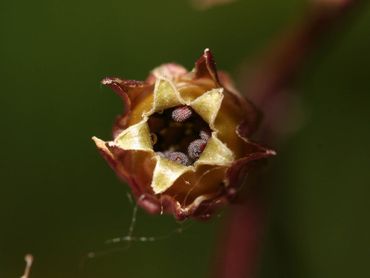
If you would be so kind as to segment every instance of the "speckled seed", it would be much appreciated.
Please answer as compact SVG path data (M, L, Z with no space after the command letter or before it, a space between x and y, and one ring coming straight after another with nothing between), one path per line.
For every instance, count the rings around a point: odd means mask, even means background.
M194 160L198 159L205 148L207 144L207 141L203 139L197 139L190 143L189 147L188 148L188 154L190 158Z
M190 165L190 160L186 154L181 152L168 152L166 155L166 156L168 159L178 163L186 166Z
M171 115L173 120L177 122L183 122L190 118L191 117L193 112L192 111L190 107L186 106L182 106L177 108L172 111L172 115Z

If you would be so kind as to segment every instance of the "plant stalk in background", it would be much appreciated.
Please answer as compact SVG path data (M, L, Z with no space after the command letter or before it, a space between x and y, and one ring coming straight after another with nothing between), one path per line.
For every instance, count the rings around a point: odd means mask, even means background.
M293 25L281 34L276 39L262 56L259 63L254 66L252 71L246 70L243 74L243 91L248 92L246 96L262 110L264 117L258 134L260 139L270 144L285 139L280 137L279 131L275 128L288 119L282 115L289 116L281 112L289 109L287 90L292 84L310 53L319 42L322 37L341 23L347 14L354 8L365 1L345 0L312 0L308 10L302 21ZM256 277L261 238L263 234L267 204L262 192L265 184L255 181L262 190L253 190L253 197L249 191L248 201L233 207L224 232L221 238L222 242L215 264L213 276L219 278L251 278ZM270 186L266 183L265 187Z

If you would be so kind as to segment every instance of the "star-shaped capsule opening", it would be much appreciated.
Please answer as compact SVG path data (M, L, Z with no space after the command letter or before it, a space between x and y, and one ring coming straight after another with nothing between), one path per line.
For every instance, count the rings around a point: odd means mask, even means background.
M142 151L151 153L156 162L151 184L154 193L158 194L167 190L181 176L187 172L194 172L202 165L209 165L221 167L228 167L234 159L234 154L217 136L218 132L214 125L215 120L218 114L223 98L223 88L216 88L196 96L182 96L171 81L163 78L158 78L155 85L153 103L150 111L144 112L140 122L129 127L121 132L113 141L108 143L109 146L115 146L128 151Z

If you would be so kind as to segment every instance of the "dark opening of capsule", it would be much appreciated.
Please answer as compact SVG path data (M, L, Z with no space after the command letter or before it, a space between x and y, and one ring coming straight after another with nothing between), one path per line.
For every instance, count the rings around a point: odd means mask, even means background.
M160 155L183 165L192 165L199 157L205 148L208 140L211 135L211 130L207 123L194 111L188 106L180 106L165 110L161 113L155 113L149 117L148 124L150 129L152 142L154 151Z

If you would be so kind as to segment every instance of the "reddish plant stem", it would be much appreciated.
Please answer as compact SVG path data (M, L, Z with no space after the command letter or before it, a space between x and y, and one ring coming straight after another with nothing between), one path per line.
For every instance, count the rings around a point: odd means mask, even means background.
M273 42L262 60L245 79L246 84L244 92L248 92L248 96L265 115L275 115L284 108L286 98L282 92L293 82L303 63L318 41L342 20L343 16L356 5L364 1L344 0L314 0L312 5L302 21L286 31ZM219 278L252 278L256 276L260 246L264 228L267 207L265 199L259 190L250 191L247 202L233 207L223 237L223 244L219 251L213 276ZM262 123L262 129L259 134L265 142L273 143L278 137L273 127L277 121L282 121L281 117L267 117ZM268 185L258 184L260 188Z
M221 237L222 244L218 254L216 267L213 270L213 276L220 278L236 278L255 277L258 260L259 246L260 240L263 234L263 223L265 222L266 208L263 199L259 198L263 195L257 192L253 192L251 198L242 203L232 206L229 218L227 221L227 228Z

